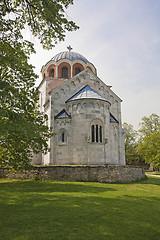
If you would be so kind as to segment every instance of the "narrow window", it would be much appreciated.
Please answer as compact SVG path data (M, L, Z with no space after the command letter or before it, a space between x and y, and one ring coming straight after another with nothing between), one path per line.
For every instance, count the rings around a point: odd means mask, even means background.
M51 72L51 77L54 78L54 69L52 69Z
M100 133L100 142L102 142L102 129L101 125L99 129Z
M91 128L92 138L92 142L95 142L95 136L94 125L92 125Z
M78 68L76 68L75 71L75 75L79 73L80 73L80 69Z
M61 137L62 137L61 141L62 140L63 143L65 139L64 136L65 138L64 133L63 131Z
M62 78L63 78L67 79L68 77L68 68L64 67L63 69L62 67Z
M98 142L98 125L96 125L96 142Z

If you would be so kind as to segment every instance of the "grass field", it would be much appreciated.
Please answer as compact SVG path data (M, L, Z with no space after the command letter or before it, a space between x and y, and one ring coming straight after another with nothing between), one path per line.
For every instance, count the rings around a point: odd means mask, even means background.
M160 175L160 171L153 171L149 172L151 171L146 171L146 174L155 175Z
M155 177L150 177L146 180L138 183L114 184L75 182L36 181L26 180L0 180L0 239L3 240L160 240L160 179Z

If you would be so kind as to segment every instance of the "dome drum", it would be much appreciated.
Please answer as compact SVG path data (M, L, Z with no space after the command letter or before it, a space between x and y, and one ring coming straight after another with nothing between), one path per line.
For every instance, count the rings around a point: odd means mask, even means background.
M57 79L69 79L71 78L82 71L88 68L95 73L96 73L96 69L93 64L88 61L85 57L78 53L70 51L64 51L66 52L62 52L56 55L44 66L43 66L41 71L42 73L42 78L44 79L45 76Z

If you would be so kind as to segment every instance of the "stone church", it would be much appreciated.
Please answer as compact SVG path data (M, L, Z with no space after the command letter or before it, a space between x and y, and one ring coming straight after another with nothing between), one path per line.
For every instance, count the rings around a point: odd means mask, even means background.
M39 101L40 109L48 115L47 125L52 127L55 134L49 141L49 145L51 150L47 155L42 154L34 156L32 163L46 165L103 165L107 164L112 165L125 165L124 134L121 122L121 104L122 100L111 90L111 86L106 85L102 80L98 78L95 66L79 53L72 51L72 49L69 45L68 51L61 52L56 55L41 68L42 76L42 80L39 86Z

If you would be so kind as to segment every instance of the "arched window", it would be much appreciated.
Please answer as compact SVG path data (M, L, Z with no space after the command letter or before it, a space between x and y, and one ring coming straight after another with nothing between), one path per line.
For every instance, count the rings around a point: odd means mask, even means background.
M63 143L67 142L67 133L65 129L60 129L59 134L59 142L62 143Z
M99 143L98 142L102 143L103 141L103 130L102 125L104 124L100 121L102 120L96 119L92 121L91 126L91 142L95 142Z
M67 67L63 67L62 70L62 78L63 78L67 79L68 77L68 68Z
M98 130L99 126L97 124L96 126L96 142L100 141L99 140L99 131Z
M75 71L75 75L79 73L80 73L80 69L78 68L76 68Z
M92 125L91 128L91 130L92 142L95 142L95 132L94 125Z
M102 142L102 126L100 126L99 131L100 142Z
M51 72L51 77L54 78L54 69L52 69Z
M61 137L61 141L64 142L65 142L65 137L64 132L62 132Z

